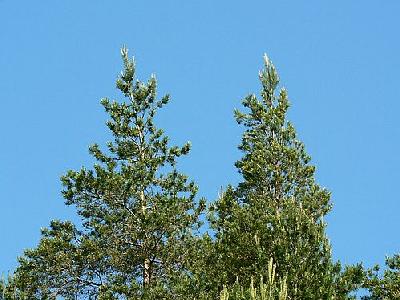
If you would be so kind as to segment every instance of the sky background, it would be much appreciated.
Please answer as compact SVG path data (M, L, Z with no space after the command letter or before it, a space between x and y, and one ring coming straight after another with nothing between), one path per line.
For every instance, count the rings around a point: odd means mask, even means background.
M198 183L201 195L213 201L221 188L240 179L233 164L241 156L237 148L242 130L234 121L233 108L240 108L241 99L249 93L259 93L258 70L262 68L262 53L268 53L279 72L282 86L286 87L292 104L289 115L317 168L317 181L332 192L333 211L329 214L327 231L332 243L334 257L346 263L364 262L367 266L383 262L385 256L400 251L399 226L399 171L400 55L399 26L400 0L372 1L364 0L320 1L225 1L208 0L196 1L102 1L98 0L74 1L39 0L35 1L0 0L0 273L7 273L17 266L16 258L24 249L35 246L40 236L40 228L48 225L51 219L76 219L73 208L64 206L59 177L69 169L77 169L84 165L90 167L92 161L86 148L94 142L104 143L110 137L104 124L107 118L99 102L102 97L122 99L115 89L115 80L121 69L119 48L125 44L136 58L138 79L146 80L154 72L159 80L159 95L170 93L173 101L159 113L158 126L164 128L175 145L191 140L193 149L190 155L180 160L179 168Z

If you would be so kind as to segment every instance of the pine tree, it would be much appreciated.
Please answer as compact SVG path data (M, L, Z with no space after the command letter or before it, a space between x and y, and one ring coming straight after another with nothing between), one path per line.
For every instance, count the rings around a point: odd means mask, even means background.
M168 138L153 124L157 110L169 102L169 95L157 100L156 95L157 82L153 75L147 83L135 80L135 62L129 58L127 48L121 50L124 68L115 85L128 100L120 103L106 99L100 101L111 118L107 123L114 140L106 145L109 150L101 150L97 144L90 147L90 152L97 161L93 168L67 172L61 179L64 186L63 194L67 205L75 206L82 221L81 225L54 220L49 228L42 230L42 237L38 246L34 249L26 251L15 274L17 288L25 293L28 299L54 299L61 297L68 299L178 299L183 297L190 282L189 264L191 253L190 248L194 240L193 234L199 225L199 215L204 208L204 201L195 202L197 186L176 170L176 159L190 151L190 143L181 147L169 146Z
M276 92L279 82L278 74L269 59L264 56L265 68L258 74L262 87L260 100L253 94L246 97L242 102L247 112L234 111L237 122L246 128L239 148L244 156L235 164L243 178L237 187L229 186L213 206L211 219L212 227L216 230L214 276L220 273L219 283L233 284L237 280L246 286L252 277L266 276L268 261L272 258L276 264L277 278L286 278L288 287L288 299L331 299L335 294L335 280L339 278L340 267L332 263L330 246L325 231L324 216L331 210L330 193L315 182L315 167L310 164L310 157L306 152L303 143L298 140L294 127L286 118L289 105L286 89Z

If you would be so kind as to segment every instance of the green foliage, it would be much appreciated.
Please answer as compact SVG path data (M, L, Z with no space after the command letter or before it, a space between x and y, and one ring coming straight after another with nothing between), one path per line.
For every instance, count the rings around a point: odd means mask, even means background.
M315 167L309 164L310 158L305 151L304 145L298 140L293 126L286 119L289 103L286 90L282 89L276 94L279 79L273 64L265 57L265 67L259 76L262 85L261 100L254 95L249 95L242 102L248 112L234 111L237 122L246 128L239 148L243 153L243 157L235 164L244 179L237 187L229 186L212 208L211 223L216 232L215 255L215 263L220 283L233 284L237 278L242 282L249 284L249 278L260 276L267 276L265 267L272 256L276 265L278 278L287 278L289 299L328 299L335 296L334 282L341 269L332 263L330 246L325 234L326 225L323 219L331 208L329 191L316 184L314 177Z
M343 270L342 269L340 263L335 264L336 272L334 272L334 279L333 277L334 286L333 287L335 295L334 299L356 299L352 292L357 291L362 285L365 275L365 271L363 267L360 263L356 265L349 265L345 266Z
M200 224L199 217L205 206L203 200L196 204L197 186L176 170L176 159L190 151L190 143L180 147L169 147L168 138L154 124L155 113L169 101L168 95L157 101L156 94L157 83L153 76L146 84L135 79L135 65L133 60L129 59L127 49L121 50L124 68L116 84L128 101L120 103L103 98L101 102L111 119L106 123L115 139L107 144L107 151L101 150L97 143L89 148L97 162L92 169L83 168L78 171L69 171L62 177L63 193L67 205L75 206L83 224L78 227L70 222L52 221L50 227L44 230L38 247L27 251L19 260L20 264L15 273L16 287L27 295L27 299L55 299L60 296L66 299L173 299L178 299L188 292L190 274L187 270L191 260L191 248L197 240L194 235Z
M228 289L225 285L220 295L220 300L284 300L288 299L287 296L287 289L286 278L282 279L278 282L276 281L275 266L272 259L271 259L268 266L268 273L267 282L264 282L263 278L261 277L258 288L255 287L253 279L251 279L249 288L245 289L237 282L231 287Z
M261 98L249 94L243 101L245 111L235 111L236 121L245 128L240 146L243 156L235 165L244 179L236 186L228 186L210 207L209 218L212 233L198 234L200 214L206 209L204 200L196 201L197 186L176 169L177 158L190 152L189 142L181 147L169 146L168 137L154 125L154 118L159 109L169 102L169 95L157 99L157 82L153 76L146 82L135 80L135 62L124 47L121 52L124 68L115 84L127 100L119 103L105 98L101 102L111 119L106 124L114 137L105 150L95 143L88 149L96 161L92 168L68 171L61 179L64 187L62 193L67 205L75 207L83 223L77 224L67 221L53 220L48 228L43 229L38 247L25 251L13 276L0 281L0 300L47 299L90 299L105 300L122 299L273 300L333 299L337 300L354 299L351 292L362 286L371 292L363 299L400 299L400 255L386 259L388 268L381 277L378 266L366 272L361 265L343 267L332 261L330 245L325 233L326 224L324 218L331 208L329 192L315 182L315 167L310 164L310 158L291 123L286 120L289 103L286 91L281 88L278 93L279 77L272 63L265 56L265 67L259 76L262 85Z
M24 294L23 294L16 289L15 286L13 277L9 275L7 278L3 277L4 278L0 278L0 300L15 300L24 299Z
M397 254L392 257L386 257L386 270L383 271L383 275L380 274L380 267L376 266L372 269L368 270L366 274L366 278L363 287L367 289L371 294L368 296L364 296L363 299L368 300L393 300L400 299L400 254Z
M0 300L6 300L11 299L9 294L8 287L8 283L5 279L1 278L0 281Z

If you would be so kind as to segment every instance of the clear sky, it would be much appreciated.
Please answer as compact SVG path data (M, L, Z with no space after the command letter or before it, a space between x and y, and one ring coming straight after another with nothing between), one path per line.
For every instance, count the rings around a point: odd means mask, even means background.
M253 1L213 0L191 1L127 1L74 0L62 1L46 0L34 1L0 0L0 238L0 273L5 273L16 266L16 258L26 248L35 246L39 238L39 230L55 218L74 218L74 210L63 205L59 177L68 170L91 164L87 149L93 142L104 143L109 137L105 127L106 115L99 103L101 97L121 98L115 88L115 80L121 68L119 49L124 43L136 58L139 78L145 80L153 73L158 77L160 95L170 92L173 102L159 113L158 125L164 128L175 144L191 140L194 148L190 155L180 161L180 169L192 177L200 187L200 195L215 199L221 187L240 179L232 163L241 155L236 149L242 131L234 122L232 110L240 107L241 99L249 93L258 93L260 89L257 74L262 65L262 54L267 52L280 73L282 85L287 88L292 105L289 115L315 164L319 183L332 191L333 210L328 219L328 234L332 242L334 257L346 263L364 262L367 266L383 262L385 256L400 251L399 153L400 71L400 0L373 1L363 0Z

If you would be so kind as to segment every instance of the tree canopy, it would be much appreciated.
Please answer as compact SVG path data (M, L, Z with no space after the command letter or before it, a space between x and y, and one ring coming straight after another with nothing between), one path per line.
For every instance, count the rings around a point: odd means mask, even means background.
M100 300L125 299L150 299L251 300L354 299L353 292L362 287L370 292L362 299L400 299L399 254L386 259L387 269L382 273L379 266L366 271L361 265L343 267L332 259L330 243L325 231L327 225L324 219L332 208L329 191L318 184L315 178L315 167L287 117L289 103L287 91L279 86L279 76L272 62L265 56L263 69L259 74L261 89L260 97L250 93L243 101L244 110L235 110L235 119L244 129L239 148L243 155L235 164L242 180L236 185L228 185L216 200L208 203L197 196L198 186L177 169L178 158L189 153L190 143L180 146L171 146L165 133L155 125L154 119L159 110L170 101L169 94L158 99L156 78L152 76L146 83L135 78L135 61L128 56L128 50L122 47L123 69L115 84L125 101L102 99L101 103L110 117L107 125L113 139L104 146L94 144L88 149L95 161L94 166L68 171L62 178L64 203L75 208L81 223L53 219L48 227L41 230L41 239L35 248L26 250L20 258L18 267L8 278L0 280L0 300L33 299L96 299ZM206 232L200 230L201 214L208 213Z

